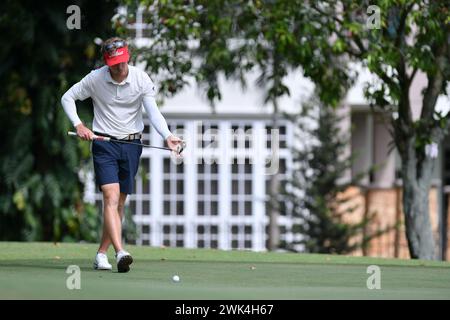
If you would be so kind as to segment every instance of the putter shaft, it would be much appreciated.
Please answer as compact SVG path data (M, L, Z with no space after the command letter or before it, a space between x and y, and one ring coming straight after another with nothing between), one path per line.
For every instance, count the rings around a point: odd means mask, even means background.
M153 146L146 144L139 143L121 140L113 139L109 137L94 135L93 138L95 140L110 142L114 142L121 143L136 145L145 147L158 149L170 151L175 151L169 148ZM177 152L179 155L183 150L185 145L184 141L183 141L178 151ZM77 133L69 131L68 134L70 136L78 136Z

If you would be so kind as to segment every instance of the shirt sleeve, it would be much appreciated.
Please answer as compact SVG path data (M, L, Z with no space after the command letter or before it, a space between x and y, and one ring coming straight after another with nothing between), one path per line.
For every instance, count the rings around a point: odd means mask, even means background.
M150 97L155 98L156 96L156 89L155 85L147 73L143 72L143 76L142 74L143 80L143 97Z
M61 103L63 107L65 112L74 126L76 126L82 122L78 116L75 101L78 100L82 101L86 99L91 96L91 83L90 74L86 75L81 81L75 84L63 95L61 99Z
M158 107L154 98L148 95L144 95L143 102L144 107L146 111L151 123L163 139L165 140L172 134L169 129L166 121L162 115Z

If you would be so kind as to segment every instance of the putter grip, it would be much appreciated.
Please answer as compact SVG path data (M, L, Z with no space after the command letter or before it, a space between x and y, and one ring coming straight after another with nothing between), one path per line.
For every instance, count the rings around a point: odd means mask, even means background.
M94 135L93 138L94 140L105 141L110 141L110 138L108 137L106 137ZM77 133L69 131L68 134L70 136L78 136Z
M94 140L105 141L109 141L112 139L108 137L94 135L93 138Z

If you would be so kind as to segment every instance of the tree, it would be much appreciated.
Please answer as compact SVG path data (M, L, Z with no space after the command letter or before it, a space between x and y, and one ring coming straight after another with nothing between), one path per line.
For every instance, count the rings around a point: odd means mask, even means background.
M78 176L79 161L89 153L89 145L66 137L71 126L60 104L60 99L63 93L93 68L98 52L93 41L95 37L103 37L112 33L110 20L117 4L113 1L101 2L81 1L2 1L0 15L0 30L4 41L0 48L0 57L2 64L0 71L0 117L1 121L0 132L2 139L0 146L0 240L52 240L73 239L96 240L98 227L98 215L93 208L83 204L83 186ZM81 10L81 30L69 30L65 24L70 15L66 11L70 5L78 5ZM91 112L80 107L87 118Z
M338 115L337 110L322 105L317 98L313 97L302 106L302 111L298 114L286 116L295 124L296 130L294 141L307 141L301 145L292 145L293 165L292 171L281 196L282 200L292 213L294 223L292 232L298 236L298 240L284 243L284 247L290 250L323 253L347 254L357 249L364 248L375 235L366 235L366 228L373 218L372 212L356 222L351 222L351 216L359 208L352 201L356 197L345 194L349 187L358 185L365 173L354 174L352 180L346 176L350 171L356 155L345 155L350 143L350 132L343 132L339 124L344 120L345 115Z
M206 90L206 96L214 107L214 101L221 100L218 76L222 75L227 79L238 80L245 89L247 83L245 76L248 71L257 69L259 73L258 83L264 91L266 104L272 102L282 96L290 94L284 78L293 69L301 67L303 73L317 83L317 92L321 100L336 107L351 83L345 63L340 63L342 58L335 56L335 50L327 46L330 36L327 29L323 30L317 21L311 21L311 8L299 0L287 1L252 1L236 0L202 1L166 0L157 2L146 0L136 1L122 0L122 4L128 7L127 16L116 18L116 30L125 35L130 32L126 27L127 22L134 21L139 6L143 8L144 18L148 31L146 36L150 38L150 44L136 50L138 61L146 63L146 69L159 79L159 89L163 96L171 96L187 86L192 78Z
M412 258L435 259L434 241L429 216L429 197L434 159L425 152L431 143L439 144L447 132L449 114L445 115L435 109L438 95L450 93L446 91L450 78L450 18L448 1L424 1L420 0L408 1L370 1L379 16L379 28L366 27L367 16L364 10L369 7L369 1L357 4L352 1L330 1L310 5L323 21L323 27L331 31L335 39L333 43L337 54L345 54L352 60L362 62L378 79L377 83L367 85L366 94L373 106L389 116L392 136L402 162L401 176L403 184L403 205L409 250ZM411 108L410 93L411 85L418 73L424 74L428 81L423 91L421 112L419 119L414 119Z

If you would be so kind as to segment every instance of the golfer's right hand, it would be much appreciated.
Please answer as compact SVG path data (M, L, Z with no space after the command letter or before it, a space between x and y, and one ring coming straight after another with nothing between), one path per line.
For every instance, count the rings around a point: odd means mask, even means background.
M77 134L81 139L86 140L93 140L94 134L92 131L81 123L82 124L80 124L76 126Z

